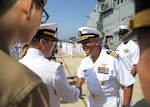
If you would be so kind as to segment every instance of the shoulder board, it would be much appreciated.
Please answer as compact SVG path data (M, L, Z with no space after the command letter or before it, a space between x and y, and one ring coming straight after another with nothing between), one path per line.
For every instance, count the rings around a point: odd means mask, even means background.
M83 58L87 57L89 55L87 54L83 54L82 57Z
M48 57L49 60L60 63L62 64L62 62L55 59L49 58Z
M63 63L60 61L51 59L52 61L57 62L61 64Z
M117 58L119 54L117 52L110 50L105 51L108 53L106 54L110 54L109 55L114 57Z

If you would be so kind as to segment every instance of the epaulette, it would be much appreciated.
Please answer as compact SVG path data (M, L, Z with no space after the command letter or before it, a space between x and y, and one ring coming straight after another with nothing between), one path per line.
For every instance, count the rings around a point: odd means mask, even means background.
M116 58L116 56L117 58L119 54L117 52L110 50L105 51L108 52L106 53Z
M61 64L63 63L61 61L50 59L53 60L55 62L57 62Z
M48 57L50 58L46 58L52 61L57 62L62 64L62 62L55 59Z

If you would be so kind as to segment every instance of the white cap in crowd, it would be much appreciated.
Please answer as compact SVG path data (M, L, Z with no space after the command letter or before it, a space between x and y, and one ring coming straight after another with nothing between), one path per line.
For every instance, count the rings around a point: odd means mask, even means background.
M35 39L39 39L43 37L52 38L56 41L58 41L57 28L57 24L55 23L49 23L47 24L41 24L38 30L38 31L32 40L33 42Z
M88 39L88 38L99 37L101 38L102 37L102 33L99 31L93 28L87 27L80 27L78 30L78 34L79 38L78 36L78 42Z

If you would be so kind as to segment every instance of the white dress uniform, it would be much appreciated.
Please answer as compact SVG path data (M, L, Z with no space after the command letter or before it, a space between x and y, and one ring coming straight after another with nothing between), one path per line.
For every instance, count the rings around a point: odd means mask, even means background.
M74 44L72 43L70 43L70 56L73 57L74 53Z
M130 40L126 43L127 44L122 43L118 46L116 52L119 53L119 54L124 60L127 65L129 71L131 72L132 68L133 70L134 65L138 64L139 59L140 55L140 50L138 46L134 41ZM122 102L124 97L123 91L121 88L120 93L122 98ZM130 107L132 107L132 101L130 104Z
M72 102L77 102L79 97L80 92L78 88L72 88L68 82L62 65L61 64L57 62L51 61L45 58L43 53L37 49L33 48L29 48L26 54L19 62L25 65L38 75L40 76L43 81L46 85L49 92L50 98L50 106L53 107L60 107L60 104L59 97L66 101L67 102L74 103Z
M134 66L134 64L137 64L139 60L140 54L140 50L138 46L134 41L130 40L129 39L128 43L124 44L125 43L122 43L118 46L116 52L117 50L117 54L118 52L120 56L124 59L125 59L127 65L131 67L131 71Z
M100 54L98 58L94 64L90 55L87 57L83 59L82 58L81 64L78 70L77 74L78 78L83 78L87 81L88 91L89 89L88 100L88 107L122 107L121 101L119 93L119 88L120 90L121 86L129 86L135 82L135 81L134 77L129 73L131 72L127 72L128 70L125 65L123 60L120 56L114 57L106 53L107 50L106 49L102 49Z

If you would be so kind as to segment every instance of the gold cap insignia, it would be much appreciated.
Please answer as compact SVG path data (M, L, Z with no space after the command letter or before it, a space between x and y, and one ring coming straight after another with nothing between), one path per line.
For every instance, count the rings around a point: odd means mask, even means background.
M80 31L78 31L78 36L81 36L82 34L82 32Z

